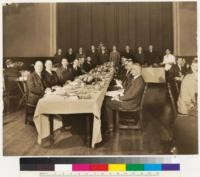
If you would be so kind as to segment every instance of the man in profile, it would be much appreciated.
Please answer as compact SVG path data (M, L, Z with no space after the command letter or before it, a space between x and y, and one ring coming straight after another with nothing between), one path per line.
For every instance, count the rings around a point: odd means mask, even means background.
M103 107L105 116L103 121L105 124L105 133L111 133L113 130L113 121L114 111L121 109L131 110L135 110L139 109L139 107L143 92L145 85L145 83L141 75L141 73L142 69L140 64L138 63L134 63L131 68L131 70L130 72L133 77L132 78L128 85L125 89L123 94L112 97L107 97L105 98L104 107Z

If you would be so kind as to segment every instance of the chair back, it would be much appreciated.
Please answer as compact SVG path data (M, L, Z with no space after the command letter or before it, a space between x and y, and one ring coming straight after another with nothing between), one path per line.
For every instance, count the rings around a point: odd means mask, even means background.
M139 108L140 112L142 112L143 108L144 99L147 92L148 84L149 83L145 83L145 85L142 96L140 102L140 110Z
M25 95L26 95L26 102L27 104L29 89L28 91L28 86L26 81L23 81L22 83Z

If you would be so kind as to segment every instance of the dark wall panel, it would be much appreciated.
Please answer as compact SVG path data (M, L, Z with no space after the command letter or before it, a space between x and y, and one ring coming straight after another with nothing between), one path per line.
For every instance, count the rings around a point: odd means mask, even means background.
M61 3L57 4L57 46L63 49L70 47L76 49L80 46L89 47L92 43L96 45L100 42L104 42L110 49L114 44L118 46L121 51L127 43L134 49L141 45L145 50L149 44L153 44L157 50L163 53L166 48L173 48L172 7L172 3L168 2L163 3L161 2L127 2L125 3Z

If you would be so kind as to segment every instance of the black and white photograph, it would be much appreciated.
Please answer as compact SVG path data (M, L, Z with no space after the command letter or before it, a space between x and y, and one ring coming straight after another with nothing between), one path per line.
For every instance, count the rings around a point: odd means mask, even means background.
M3 156L68 156L85 155L89 156L120 155L198 155L198 117L197 113L198 93L197 18L197 2L193 1L131 2L88 2L64 2L50 2L2 3L3 58L2 62L3 130Z

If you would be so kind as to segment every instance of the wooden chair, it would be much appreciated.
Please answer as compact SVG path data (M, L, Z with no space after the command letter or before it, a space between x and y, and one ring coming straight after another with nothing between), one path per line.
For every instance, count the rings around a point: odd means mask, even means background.
M23 83L24 92L26 96L25 101L26 102L25 105L25 124L28 124L33 123L27 118L30 116L34 117L33 116L35 111L36 105L31 105L33 104L28 103L28 91L29 93L27 83L25 80Z
M174 97L172 93L171 86L169 82L167 82L167 88L169 95L171 103L172 108L174 113L174 121L177 116L177 110L176 103Z
M119 114L122 113L130 113L133 117L133 119L136 115L137 116L139 117L138 124L140 126L138 126L131 128L132 129L139 129L142 133L144 129L143 120L143 108L144 98L146 94L148 85L148 83L146 83L144 89L142 97L140 101L140 105L138 109L136 110L131 110L121 109L116 112L115 123L115 131L118 132L119 130L119 116L120 118ZM129 118L128 122L132 122L131 118L130 120ZM127 129L131 129L129 128L129 127Z

